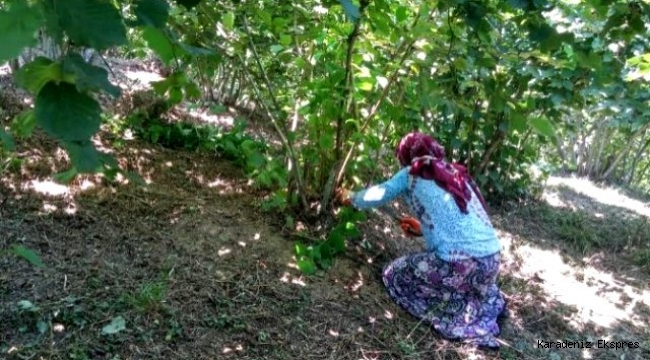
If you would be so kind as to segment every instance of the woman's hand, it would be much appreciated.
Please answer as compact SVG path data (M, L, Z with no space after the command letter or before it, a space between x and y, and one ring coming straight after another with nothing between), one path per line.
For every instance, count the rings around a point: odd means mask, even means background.
M400 219L400 226L404 232L406 236L411 237L419 237L423 236L421 229L421 225L419 221L412 217L404 217Z
M351 201L352 192L349 190L341 188L337 189L335 194L336 200L338 203L344 206L350 206L352 202Z

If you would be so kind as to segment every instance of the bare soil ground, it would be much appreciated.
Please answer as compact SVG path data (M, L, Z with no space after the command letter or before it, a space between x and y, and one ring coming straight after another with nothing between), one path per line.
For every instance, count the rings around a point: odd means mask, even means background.
M3 172L0 187L0 245L4 249L17 243L38 251L47 267L40 270L13 256L0 256L0 359L504 359L650 359L650 241L649 204L577 179L552 179L542 201L493 209L493 218L503 240L505 259L500 286L509 299L511 316L503 326L501 351L481 351L442 339L393 303L385 292L380 276L382 267L394 258L422 248L417 242L404 238L388 220L372 215L362 227L363 239L350 243L347 254L337 259L332 269L307 278L294 266L293 241L274 214L263 213L258 206L264 194L252 190L238 168L212 154L161 149L136 139L119 149L113 149L121 164L142 174L150 183L147 190L130 184L111 185L95 177L85 177L66 187L51 181L52 172L65 170L67 160L54 142L37 133L32 139L18 143L24 167ZM546 343L566 340L592 344L591 348L543 348ZM632 342L633 348L605 348L603 342ZM361 241L373 245L369 250L359 245Z

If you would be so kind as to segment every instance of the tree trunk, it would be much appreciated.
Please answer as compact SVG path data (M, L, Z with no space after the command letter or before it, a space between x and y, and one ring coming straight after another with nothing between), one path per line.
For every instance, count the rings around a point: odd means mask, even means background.
M650 129L650 122L636 132L628 142L624 148L617 156L609 167L602 176L602 180L607 179L616 167L617 164L622 160L624 156L628 154L632 147L633 147L634 143L633 139L639 134L644 134L649 127Z
M650 139L649 137L642 146L640 150L636 153L626 180L626 185L628 186L632 183L636 169L641 158L641 157L650 144Z

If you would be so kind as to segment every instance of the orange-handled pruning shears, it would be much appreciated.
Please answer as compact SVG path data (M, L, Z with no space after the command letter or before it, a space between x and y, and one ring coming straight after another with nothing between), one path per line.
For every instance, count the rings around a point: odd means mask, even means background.
M393 209L386 206L382 206L378 210L390 216L397 221L398 221L401 228L406 235L410 237L419 237L423 236L421 229L421 225L419 221L413 217L407 216L400 216L395 213Z

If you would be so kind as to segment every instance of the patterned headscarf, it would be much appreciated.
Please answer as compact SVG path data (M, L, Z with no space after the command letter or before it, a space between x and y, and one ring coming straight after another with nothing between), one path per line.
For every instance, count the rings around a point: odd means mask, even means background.
M471 199L472 194L467 185L470 184L474 190L484 208L488 209L482 196L471 177L467 171L466 167L456 163L449 163L445 161L445 152L443 147L435 140L430 136L417 132L413 132L408 134L402 138L396 150L396 155L402 167L411 166L409 173L416 176L426 179L433 180L443 189L451 194L462 212L467 213L467 204Z

